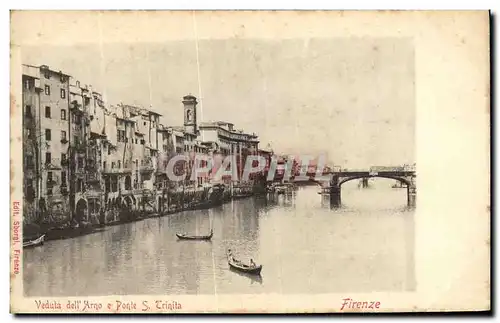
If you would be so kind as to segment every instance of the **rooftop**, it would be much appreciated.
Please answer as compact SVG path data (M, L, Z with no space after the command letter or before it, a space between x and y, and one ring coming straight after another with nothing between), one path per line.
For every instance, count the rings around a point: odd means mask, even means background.
M212 121L210 122L202 122L200 123L200 127L207 126L205 127L222 126L234 126L234 124L229 122L221 121Z
M22 64L23 66L40 69L41 70L47 70L54 73L62 75L69 77L71 77L71 75L61 72L63 71L52 69L47 65L41 65L39 66L27 64Z

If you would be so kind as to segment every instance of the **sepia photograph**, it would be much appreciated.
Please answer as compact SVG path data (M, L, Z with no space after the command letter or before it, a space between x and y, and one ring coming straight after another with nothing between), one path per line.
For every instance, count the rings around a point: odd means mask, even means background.
M430 266L429 258L418 262L419 235L431 241L442 234L425 227L443 227L445 218L458 213L442 208L441 218L429 209L439 207L434 189L441 189L441 167L432 152L441 132L451 131L446 123L420 130L432 121L420 112L418 53L423 45L414 36L426 12L387 12L145 11L11 11L11 188L11 264L11 312L58 313L314 312L360 312L433 310L434 304L421 305L413 299L435 268L419 277L419 266ZM470 174L478 182L476 195L471 195L467 211L481 204L482 222L471 229L479 240L489 239L489 203L488 169L480 168ZM488 103L477 101L485 109L462 110L459 123L468 120L471 131L487 134L475 142L484 148L489 144ZM489 307L488 249L478 249L477 279L488 282L471 295L473 308ZM474 21L483 41L475 47L483 50L484 73L488 72L488 12L449 13L447 19L462 15L464 24ZM475 162L489 161L489 150L484 149ZM355 33L367 23L376 26L366 34ZM326 300L301 304L302 297ZM442 120L448 109L433 113ZM486 80L485 74L468 81ZM440 149L454 149L453 143ZM405 16L414 19L405 25Z

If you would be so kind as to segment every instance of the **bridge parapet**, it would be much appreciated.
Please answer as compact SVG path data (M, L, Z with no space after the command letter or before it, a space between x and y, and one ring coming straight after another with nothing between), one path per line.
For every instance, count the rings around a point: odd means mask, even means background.
M416 174L416 170L401 167L401 169L393 169L372 168L369 170L341 170L330 173L330 192L331 204L334 206L340 206L341 198L341 185L354 179L375 178L385 178L399 181L405 184L407 188L408 206L413 207L415 206L416 196L416 181L415 183Z

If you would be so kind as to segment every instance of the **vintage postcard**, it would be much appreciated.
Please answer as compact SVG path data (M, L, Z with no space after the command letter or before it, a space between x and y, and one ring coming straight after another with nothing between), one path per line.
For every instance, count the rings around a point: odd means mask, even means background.
M281 313L456 311L484 311L490 309L490 140L489 12L479 11L116 11L11 11L11 139L10 272L12 313Z

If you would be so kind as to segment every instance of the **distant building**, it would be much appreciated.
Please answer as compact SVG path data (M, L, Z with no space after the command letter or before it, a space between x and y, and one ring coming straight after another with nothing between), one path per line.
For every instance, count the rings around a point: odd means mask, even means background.
M235 130L232 123L221 121L209 122L201 123L199 127L204 144L212 148L215 155L219 155L222 159L229 155L234 155L236 159L236 175L238 179L241 179L247 156L252 155L257 155L259 147L258 146L259 142L257 134L246 133L241 130Z

